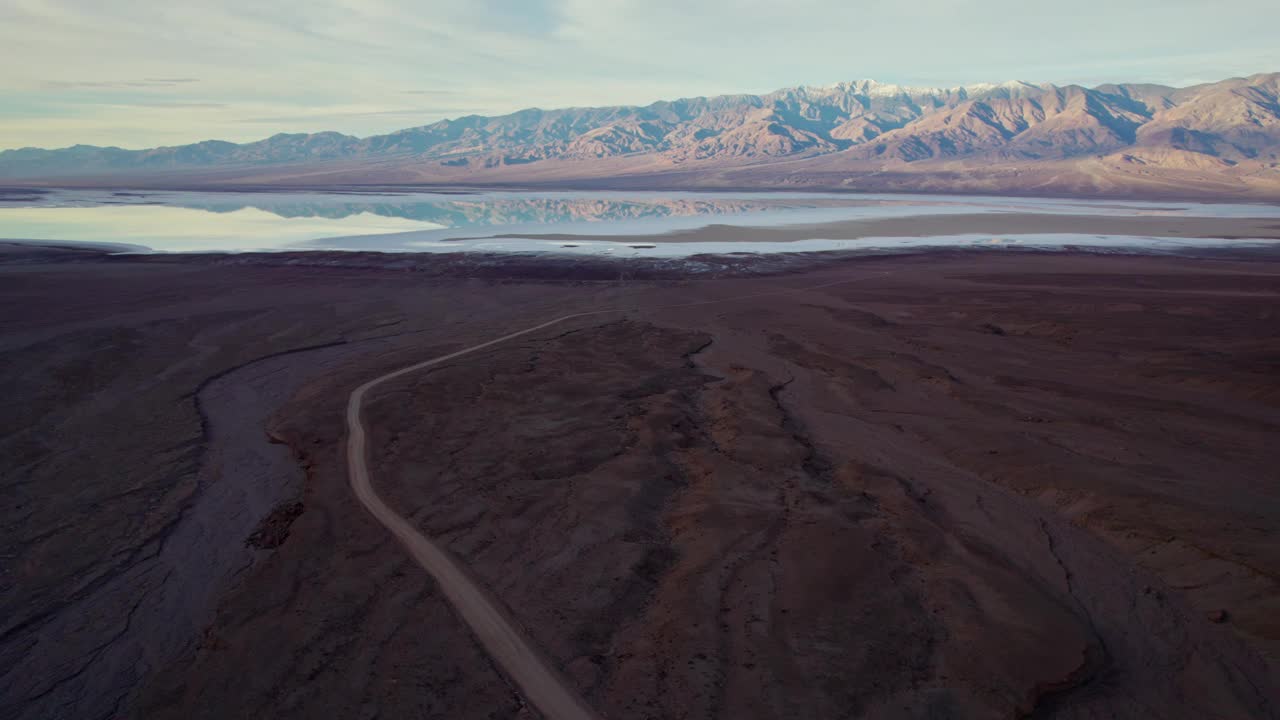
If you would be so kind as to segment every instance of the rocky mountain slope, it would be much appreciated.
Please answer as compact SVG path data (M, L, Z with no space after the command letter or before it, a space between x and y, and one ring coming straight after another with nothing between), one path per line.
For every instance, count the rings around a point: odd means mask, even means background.
M1184 88L1145 84L1111 84L1093 88L1012 82L941 89L911 88L865 81L785 89L763 95L733 95L659 102L650 105L522 111L499 117L468 116L363 139L336 133L282 134L246 145L215 141L138 151L87 146L53 150L29 148L0 152L0 177L17 179L182 177L245 182L542 182L631 178L683 184L883 186L935 184L937 189L962 189L1004 171L1012 176L992 182L1028 189L1069 189L1072 183L1101 191L1143 183L1182 187L1280 195L1280 72Z

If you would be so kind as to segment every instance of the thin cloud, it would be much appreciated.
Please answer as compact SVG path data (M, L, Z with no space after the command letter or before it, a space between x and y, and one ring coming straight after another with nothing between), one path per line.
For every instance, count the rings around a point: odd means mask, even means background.
M116 81L84 80L80 81L47 81L43 83L44 88L59 90L86 89L136 89L174 87L180 85L199 82L197 78L175 78L171 79L155 78L142 79L144 80Z
M215 109L232 107L226 103L204 102L162 101L147 102L149 101L121 102L117 101L115 102L105 102L100 104L128 107L167 108L176 109Z
M0 11L0 45L24 63L0 63L0 91L7 99L0 118L44 113L39 119L77 118L75 126L46 122L3 129L4 143L145 143L214 137L250 141L276 123L302 129L331 129L364 136L463 113L500 114L524 108L647 104L656 100L832 83L867 77L892 83L946 87L1015 78L1036 82L1097 84L1106 81L1151 81L1172 84L1266 71L1280 66L1280 48L1273 40L1280 13L1277 0L1087 0L1057 5L1013 0L921 0L913 4L835 0L698 0L285 0L267 4L245 0L167 0L162 14L146 3L104 3L99 0L32 0ZM148 105L110 107L101 100L189 103L190 111L180 124L167 112L147 112ZM1226 33L1205 31L1225 18L1249 18Z
M460 114L483 113L488 111L480 108L437 108L429 110L414 109L410 110L397 110L342 112L286 115L247 118L242 122L255 123L293 123L323 120L339 120L368 117L402 117L437 118L446 115Z

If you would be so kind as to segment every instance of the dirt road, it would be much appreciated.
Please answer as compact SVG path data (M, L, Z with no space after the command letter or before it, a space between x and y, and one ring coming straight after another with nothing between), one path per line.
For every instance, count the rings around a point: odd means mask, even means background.
M483 588L474 581L445 550L418 531L384 502L372 488L366 457L366 433L360 416L366 394L380 384L573 319L622 312L621 308L570 314L479 344L417 363L377 377L357 387L350 395L346 411L348 475L352 489L365 508L401 542L422 568L428 571L491 656L520 688L526 699L552 720L567 720L598 717ZM787 288L726 298L660 306L654 309L689 307L818 289L854 282L862 278L847 278L803 288Z
M599 716L632 720L690 715L758 719L942 714L954 717L1276 717L1276 551L1277 491L1263 482L1277 465L1277 263L1267 255L1190 259L991 251L836 261L792 275L628 283L479 281L372 267L83 261L3 265L3 384L19 394L2 412L5 546L18 556L3 567L12 626L0 644L0 665L33 682L0 687L0 704L36 719L73 696L94 714L166 720L208 720L247 715L301 720L319 715L476 718L541 716L432 579L372 515L354 509L347 459L347 406L354 388L384 373L577 311L636 306L643 312L574 319L372 387L360 409L368 472L380 499L445 552L556 672ZM208 502L192 465L220 444L259 440L263 424L306 472L305 507L218 598L192 587L183 607L217 603L188 655L169 658L158 639L183 632L153 606L153 585L120 585L118 559L144 558L154 537L198 555L211 539L181 540L185 504ZM270 417L235 415L202 431L191 398L202 379L268 352L390 333L415 334L385 348L355 347L337 363L311 352L290 356L289 388L271 387ZM114 662L96 650L127 624L147 653ZM658 304L719 299L703 311L654 312ZM786 285L807 290L753 302L724 302ZM858 289L811 292L815 283L857 276ZM260 486L258 471L225 475L235 488ZM137 687L134 702L83 689ZM598 269L573 265L556 277L604 278ZM517 266L538 279L551 266Z
M360 416L364 398L368 391L389 380L576 318L611 311L598 311L569 315L452 353L427 360L378 377L359 386L350 395L346 416L348 431L347 459L351 487L363 505L400 541L419 564L428 571L491 656L519 687L524 697L546 717L555 720L593 720L598 717L505 614L501 608L454 560L448 553L414 528L410 523L387 506L371 486L366 459L366 434Z

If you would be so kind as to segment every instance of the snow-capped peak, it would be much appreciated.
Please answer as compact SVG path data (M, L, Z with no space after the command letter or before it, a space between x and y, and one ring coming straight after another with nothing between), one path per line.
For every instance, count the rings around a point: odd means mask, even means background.
M1037 89L1037 86L1027 82L1018 80L1009 80L999 83L977 83L963 86L964 90L969 93L974 93L987 92L997 90L1014 90Z

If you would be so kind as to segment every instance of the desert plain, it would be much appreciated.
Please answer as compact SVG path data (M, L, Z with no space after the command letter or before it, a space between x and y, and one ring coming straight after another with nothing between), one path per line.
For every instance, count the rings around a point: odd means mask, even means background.
M1002 249L726 261L696 275L644 260L623 278L608 261L546 258L501 264L442 255L400 264L375 255L110 256L94 250L9 245L0 259L0 377L8 397L0 413L3 536L0 713L7 717L539 717L418 564L354 498L347 474L345 411L351 390L377 376L569 314L599 311L379 384L363 400L371 484L387 505L453 556L589 708L603 718L964 717L1276 717L1280 685L1280 447L1280 261L1268 250L1205 251L1201 256L1047 253Z

